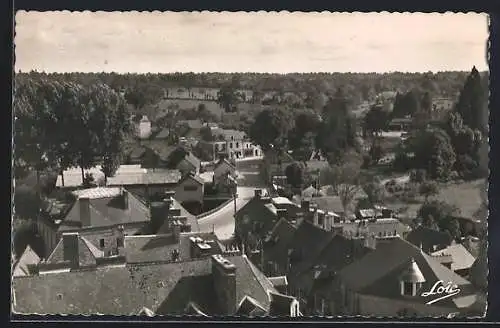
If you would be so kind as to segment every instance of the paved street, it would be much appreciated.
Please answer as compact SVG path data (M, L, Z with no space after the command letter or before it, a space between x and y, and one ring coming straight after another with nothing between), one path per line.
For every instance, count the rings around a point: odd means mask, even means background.
M217 236L222 240L231 238L234 232L234 219L235 209L238 210L244 206L254 195L254 190L257 188L263 188L264 186L256 169L256 166L250 166L240 167L239 162L237 165L240 176L238 179L238 196L236 200L236 207L234 201L228 204L216 212L203 218L199 219L199 223L200 231L210 231L214 230Z

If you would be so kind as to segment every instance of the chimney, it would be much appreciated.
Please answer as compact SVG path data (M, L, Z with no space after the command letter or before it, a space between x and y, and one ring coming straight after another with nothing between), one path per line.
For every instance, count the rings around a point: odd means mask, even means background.
M175 242L178 243L180 239L180 236L182 224L180 221L177 220L172 222L172 233L174 237Z
M168 208L166 203L164 202L152 202L150 205L150 218L152 227L155 233L163 224L167 218L168 216Z
M262 196L262 190L260 189L256 189L255 188L254 193L255 198L260 199Z
M376 236L373 234L368 235L368 233L364 238L364 245L367 249L368 248L375 250L376 248Z
M123 189L122 191L122 195L123 207L125 210L129 209L129 194L127 190Z
M90 202L90 199L87 197L80 197L79 200L80 219L82 226L83 227L87 227L91 226Z
M79 237L78 233L74 232L75 233L64 233L62 237L63 247L63 257L64 261L69 261L71 269L78 268L79 264Z
M278 220L282 219L280 218L287 219L287 211L288 213L287 209L277 208L277 216Z
M223 315L235 315L237 303L236 294L236 266L230 262L221 255L217 254L212 256L212 272L217 299L219 306L223 311Z
M305 216L307 212L308 213L310 206L310 201L306 200L302 200L301 204L301 208L304 214Z

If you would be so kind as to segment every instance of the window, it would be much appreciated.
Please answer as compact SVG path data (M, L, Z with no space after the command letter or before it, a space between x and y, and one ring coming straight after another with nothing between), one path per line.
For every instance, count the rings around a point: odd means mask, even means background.
M409 282L403 282L403 291L404 295L413 296L413 283Z
M324 217L322 216L318 216L318 225L323 226L324 226Z
M57 294L57 298L58 300L62 300L63 299L63 295L61 294Z
M198 189L198 187L197 186L187 185L188 186L184 186L184 191L197 191Z
M230 149L234 148L233 147L233 143L231 141L230 145Z
M102 237L100 240L100 247L103 248L105 247L105 241Z
M118 237L116 241L117 248L118 247L124 247L124 241L122 237Z
M236 142L236 148L239 148L239 142Z

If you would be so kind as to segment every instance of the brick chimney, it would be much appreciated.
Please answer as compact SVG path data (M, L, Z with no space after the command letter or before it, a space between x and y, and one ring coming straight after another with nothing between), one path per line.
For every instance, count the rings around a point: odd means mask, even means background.
M122 189L122 195L123 209L127 210L128 208L129 210L129 193L126 189Z
M222 310L224 315L233 315L236 311L237 302L236 295L236 266L219 254L212 255L212 272L217 299L219 306Z
M79 201L80 220L82 225L82 227L87 227L91 226L91 222L90 203L90 199L87 197L80 197L78 201Z
M255 189L254 192L254 197L258 199L260 199L262 196L262 190L260 189Z
M150 219L153 230L156 232L156 230L160 228L168 217L168 213L169 213L168 205L164 202L152 202L150 205Z
M79 267L79 235L75 232L71 233L65 233L62 235L63 249L63 257L64 261L69 261L70 268L74 269Z

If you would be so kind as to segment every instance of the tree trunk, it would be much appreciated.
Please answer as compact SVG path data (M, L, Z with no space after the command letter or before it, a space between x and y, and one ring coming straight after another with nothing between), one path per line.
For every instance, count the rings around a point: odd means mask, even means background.
M66 186L65 185L64 180L64 170L61 170L61 179L62 187Z
M79 167L81 168L82 184L82 185L85 184L85 177L84 170L83 166Z

